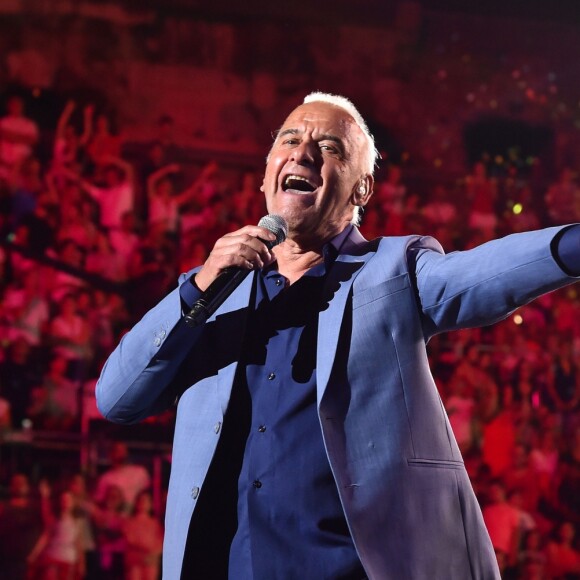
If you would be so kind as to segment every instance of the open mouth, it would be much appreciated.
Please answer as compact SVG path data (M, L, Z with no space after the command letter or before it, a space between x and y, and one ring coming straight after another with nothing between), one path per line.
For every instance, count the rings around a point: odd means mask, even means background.
M303 177L295 175L287 175L282 184L282 190L286 192L305 194L314 192L318 187L312 183L307 179Z

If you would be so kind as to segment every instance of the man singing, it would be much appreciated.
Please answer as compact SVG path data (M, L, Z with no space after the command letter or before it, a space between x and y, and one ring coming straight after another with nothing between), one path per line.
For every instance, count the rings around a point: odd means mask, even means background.
M508 236L465 252L445 254L436 240L416 235L365 240L356 227L359 212L372 195L376 149L364 120L348 99L314 92L285 120L269 153L262 188L269 213L284 217L288 226L287 240L269 250L276 236L266 228L248 225L217 240L204 266L182 276L179 287L151 310L123 339L106 364L97 386L97 400L104 417L120 423L132 423L177 404L172 472L169 486L163 566L165 579L301 579L456 580L500 578L494 553L459 451L428 366L425 343L439 332L493 323L539 295L575 281L580 272L580 225ZM251 272L206 322L190 328L185 316L197 300L211 293L212 285L227 268Z

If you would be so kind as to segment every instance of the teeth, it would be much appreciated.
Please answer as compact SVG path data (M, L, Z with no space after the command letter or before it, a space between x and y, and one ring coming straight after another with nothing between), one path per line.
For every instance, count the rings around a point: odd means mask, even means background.
M303 177L296 175L290 174L284 179L283 186L284 191L292 191L295 193L299 193L308 194L313 192L317 188L309 180Z
M285 178L284 185L287 186L288 186L290 180L295 180L302 181L308 183L309 183L307 179L303 177L295 175L289 175Z

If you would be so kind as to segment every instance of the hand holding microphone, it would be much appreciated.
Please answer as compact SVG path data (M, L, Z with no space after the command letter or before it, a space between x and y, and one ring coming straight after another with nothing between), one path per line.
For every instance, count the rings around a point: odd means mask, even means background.
M274 257L270 251L274 246L284 241L287 234L287 222L280 216L273 214L262 217L257 226L247 226L224 236L217 241L205 264L196 276L195 280L196 284L204 293L185 316L186 323L190 326L197 326L205 322L240 284L253 269L261 269L274 261Z

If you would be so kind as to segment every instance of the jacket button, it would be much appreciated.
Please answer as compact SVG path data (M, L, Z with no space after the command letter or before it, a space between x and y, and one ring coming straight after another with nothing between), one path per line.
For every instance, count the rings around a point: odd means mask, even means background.
M265 432L266 430L266 426L264 425L260 425L258 428L258 432L261 433Z
M262 487L262 482L258 480L255 480L252 485L253 485L254 488L258 489Z
M193 487L191 491L191 495L192 499L196 500L198 498L200 489L196 486L197 487Z
M275 379L276 375L273 372L269 374L267 378L269 379L267 380L271 380Z
M214 431L217 435L220 431L221 427L221 422L217 422L214 426Z

